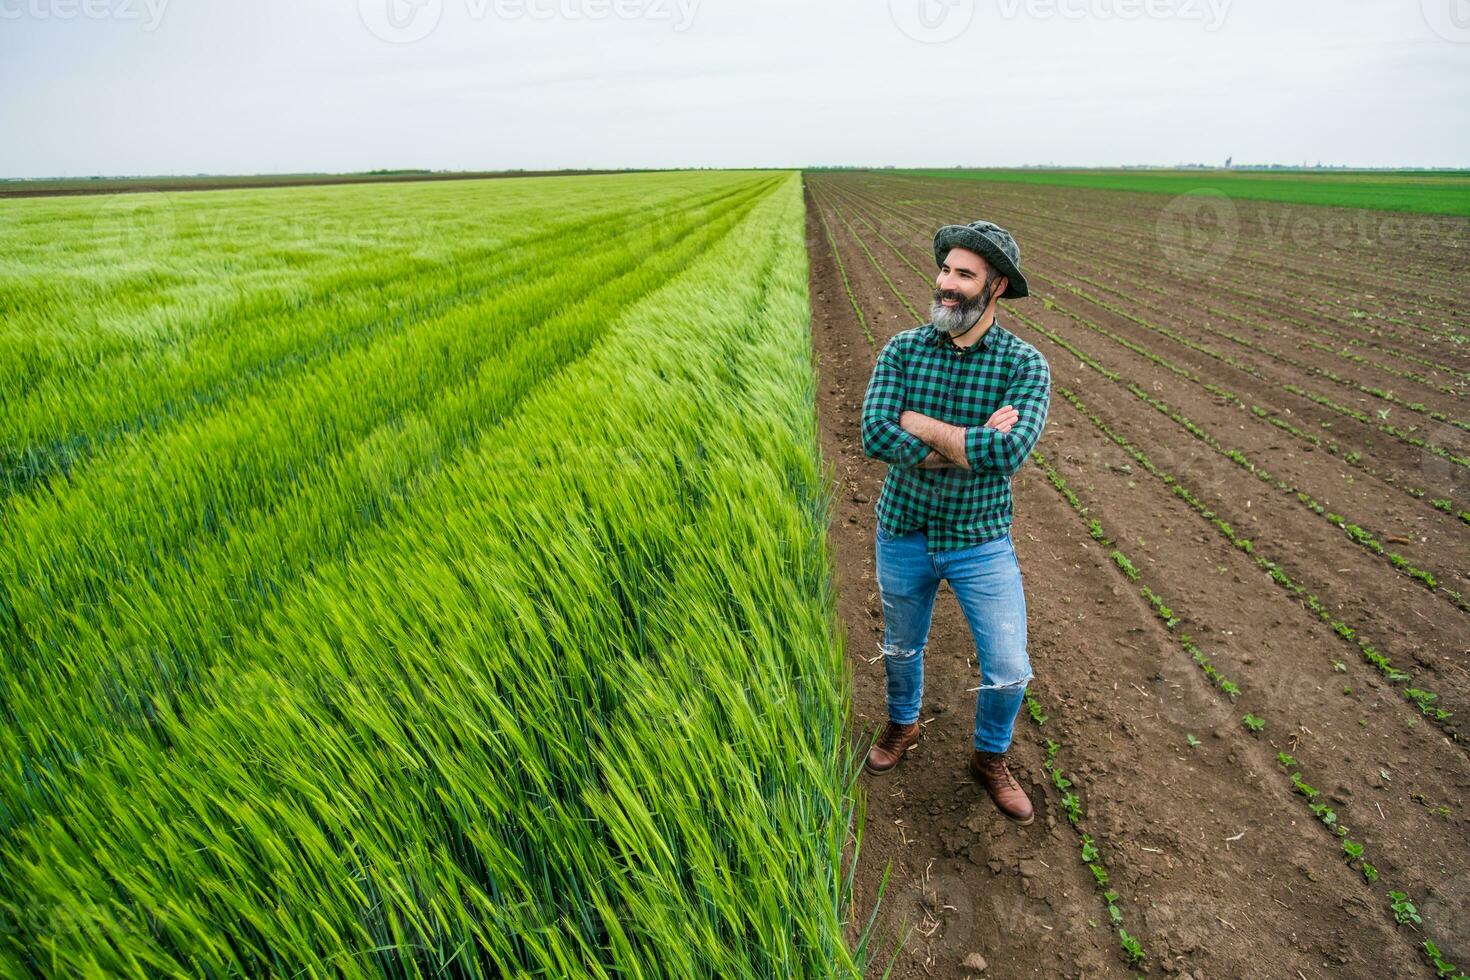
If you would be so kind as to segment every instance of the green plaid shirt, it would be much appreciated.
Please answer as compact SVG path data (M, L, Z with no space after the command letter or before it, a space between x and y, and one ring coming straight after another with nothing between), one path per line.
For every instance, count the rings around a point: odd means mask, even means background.
M1050 368L1042 353L1001 326L997 319L975 346L958 348L931 323L898 333L880 351L866 392L862 413L862 438L865 454L890 464L877 506L878 525L889 534L924 531L930 552L964 548L998 537L1009 529L1012 517L1010 478L1034 448L1044 428L1049 408ZM964 447L971 470L954 467L931 470L917 468L931 448L899 425L900 413L910 409L967 428ZM1008 433L984 427L991 414L1007 403L1015 408L1020 418Z

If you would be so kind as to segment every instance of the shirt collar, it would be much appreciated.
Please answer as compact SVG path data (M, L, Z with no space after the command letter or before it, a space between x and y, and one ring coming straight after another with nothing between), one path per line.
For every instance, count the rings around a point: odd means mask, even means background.
M931 322L924 325L925 335L930 344L939 349L951 349L960 356L966 356L977 350L990 351L998 341L999 332L1002 328L997 316L979 342L967 348L962 348L954 344L946 334L942 332Z

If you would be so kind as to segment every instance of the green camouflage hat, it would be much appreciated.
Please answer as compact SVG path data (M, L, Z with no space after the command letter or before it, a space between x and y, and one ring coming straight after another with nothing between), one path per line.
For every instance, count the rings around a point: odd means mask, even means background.
M939 229L934 238L934 249L936 264L942 266L945 258L952 248L961 247L979 254L1000 274L1007 278L1008 286L1001 298L1021 298L1029 295L1027 283L1020 270L1020 256L1018 246L1011 234L992 222L978 220L964 225L947 225Z

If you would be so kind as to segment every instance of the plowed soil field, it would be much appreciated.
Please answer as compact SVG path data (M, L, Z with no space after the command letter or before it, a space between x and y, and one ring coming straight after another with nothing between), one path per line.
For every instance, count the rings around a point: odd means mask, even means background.
M896 978L973 976L978 953L988 976L1435 977L1425 940L1448 962L1470 970L1470 652L1470 404L1470 295L1463 270L1470 220L1268 203L849 172L807 174L807 228L823 447L842 489L832 531L849 659L856 677L854 742L863 750L885 719L881 610L873 570L874 508L886 467L862 453L859 411L876 352L893 334L926 321L936 274L930 242L939 225L988 218L1017 236L1032 296L1003 304L998 320L1045 354L1054 374L1049 422L1036 452L1016 475L1014 539L1026 587L1034 680L1016 729L1012 766L1037 805L1037 822L1023 829L1005 822L965 771L978 677L971 638L954 598L942 591L926 661L925 735L891 774L862 777L868 808L854 906L870 910L888 868L876 939Z

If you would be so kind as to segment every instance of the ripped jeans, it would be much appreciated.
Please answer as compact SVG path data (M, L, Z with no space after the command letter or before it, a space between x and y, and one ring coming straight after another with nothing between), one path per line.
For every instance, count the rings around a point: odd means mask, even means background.
M876 536L876 572L884 613L885 632L883 650L887 681L887 705L890 721L905 725L919 719L923 694L923 658L939 582L947 580L969 624L974 639L980 682L976 705L973 747L981 751L1002 752L1008 748L1027 685L1033 677L1027 651L1026 609L1021 574L1009 533L972 547L929 554L923 532L892 535L880 526Z

